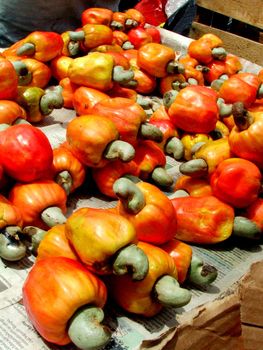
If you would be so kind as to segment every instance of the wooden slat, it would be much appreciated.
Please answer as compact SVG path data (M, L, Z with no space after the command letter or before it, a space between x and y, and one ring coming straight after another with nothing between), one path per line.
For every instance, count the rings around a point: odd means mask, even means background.
M192 27L190 31L190 37L193 39L197 39L206 33L212 33L220 37L224 41L224 46L228 52L230 52L236 55L261 66L263 66L263 44L247 39L231 33L214 28L197 22L193 22Z
M251 25L259 28L263 29L263 0L232 0L228 1L220 0L196 0L196 4L199 6L207 9L235 19Z

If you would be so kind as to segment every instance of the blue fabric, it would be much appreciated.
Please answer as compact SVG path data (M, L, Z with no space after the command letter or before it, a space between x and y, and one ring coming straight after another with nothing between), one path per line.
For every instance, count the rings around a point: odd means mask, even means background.
M191 26L196 14L196 9L195 0L188 0L188 1L170 16L167 20L164 26L164 28L177 33L183 35L187 36L191 27Z
M80 26L81 13L88 7L103 7L110 8L114 11L118 11L119 0L0 0L0 47L7 47L11 44L27 35L31 32L36 30L53 31L61 33L67 30L74 30Z

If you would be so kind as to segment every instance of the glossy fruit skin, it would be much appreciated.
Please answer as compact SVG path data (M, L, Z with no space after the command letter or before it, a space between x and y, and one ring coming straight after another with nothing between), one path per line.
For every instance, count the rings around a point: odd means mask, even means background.
M263 126L263 112L259 111L253 112L248 112L250 113L254 121L249 125L247 129L241 130L235 125L232 129L229 136L229 144L232 152L239 157L249 160L256 164L261 169L263 169L263 140L262 136Z
M65 224L58 224L49 229L40 243L37 250L37 260L52 257L56 257L60 256L72 259L73 260L80 260L76 254L70 244L67 238L66 233Z
M117 208L118 213L128 219L135 226L137 234L139 240L142 241L157 245L163 244L171 239L176 235L177 229L176 216L175 218L174 210L169 198L157 187L149 183L143 181L136 184L143 194L145 199L146 204L137 214L129 213L125 208L121 201L118 201Z
M17 103L15 101L7 100L0 100L0 123L8 124L12 124L15 120L19 118L26 119L26 113L24 109Z
M2 195L0 195L0 218L1 216L0 223L0 229L4 229L7 226L17 226L22 227L23 223L22 216L19 209L14 205L5 197Z
M212 189L214 195L221 200L231 205L236 208L244 208L251 204L258 198L261 187L261 181L262 177L259 168L253 163L245 159L239 158L230 158L220 162L210 178L210 182Z
M207 33L202 36L198 39L191 42L188 48L188 53L191 57L196 59L199 63L203 64L207 64L213 60L212 49L216 47L222 47L223 43L221 39L217 36L211 33Z
M142 123L146 121L147 116L143 108L136 102L130 99L121 97L116 97L114 98L102 99L97 103L93 107L90 112L105 117L113 122L118 130L120 137L120 139L134 145L137 143L139 129Z
M27 37L22 40L22 44L31 43L35 45L35 53L31 56L39 61L43 62L47 62L51 60L57 56L61 54L63 46L63 41L61 35L54 32L34 31L29 33Z
M17 95L18 81L18 77L15 69L12 64L8 59L1 57L0 58L0 73L1 77L0 88L0 99L3 100L13 100L15 99Z
M113 141L119 139L119 133L113 121L106 117L97 114L89 114L87 115L83 115L73 119L68 123L66 136L69 149L80 161L84 165L92 167L103 167L109 161L102 156L108 144Z
M153 41L152 38L152 37L144 28L140 27L136 27L128 31L128 36L129 40L133 45L135 49L139 49L142 46Z
M45 134L39 129L31 125L23 124L11 126L5 130L0 132L0 162L3 166L6 173L17 181L26 182L31 182L48 176L52 167L53 155L51 144Z
M164 77L168 74L166 69L169 62L175 60L175 51L171 48L162 44L158 43L148 43L138 48L138 66L153 76L160 78Z
M167 252L173 259L175 263L177 269L178 275L178 282L181 284L186 280L192 257L192 249L190 245L183 242L174 238L160 247Z
M71 245L81 261L87 268L96 273L103 275L112 273L112 267L109 260L122 248L132 243L137 243L137 238L135 228L131 222L117 213L106 210L91 208L80 208L73 213L66 221L66 235Z
M258 89L260 84L260 80L257 75L252 73L243 72L239 73L233 75L228 79L224 81L218 92L219 96L224 99L225 103L243 102L245 107L248 108L256 99Z
M116 194L113 190L113 186L115 181L121 177L127 175L138 176L138 168L136 163L132 160L129 162L123 162L119 160L110 162L101 168L96 168L92 169L92 176L100 192L105 195L112 198L117 198Z
M258 225L261 231L263 231L263 199L261 198L257 198L253 203L246 208L245 208L244 212L244 216L253 221Z
M53 257L39 260L34 265L28 275L23 287L23 301L28 317L36 329L43 338L48 341L60 345L65 345L71 343L67 330L68 321L79 308L86 305L91 305L97 307L102 307L106 304L107 291L103 282L90 272L80 263L71 259L63 257Z
M207 196L212 195L212 189L207 178L197 178L185 175L178 177L174 187L175 191L178 190L183 190L189 193L189 195L194 197Z
M217 104L217 93L211 89L207 87L203 86L187 86L180 91L171 105L168 110L168 113L172 122L173 122L175 126L187 132L196 133L208 133L214 129L219 116L219 112Z
M83 86L79 86L74 92L73 97L73 105L77 115L82 115L89 114L94 106L100 101L105 98L109 98L109 96L105 93L96 89L91 88Z
M174 207L177 224L176 238L183 241L200 244L212 244L226 240L232 233L234 218L234 211L233 207L221 201L214 196L207 196L197 197L187 196L189 197L173 198L171 201Z
M108 26L109 26L112 19L113 13L113 11L109 9L105 8L88 8L82 12L81 17L82 26L83 26L89 23L90 24L102 24Z
M55 182L51 180L40 180L38 181L22 184L23 183L18 183L13 186L9 194L9 199L12 204L18 207L21 213L23 221L25 226L36 226L42 229L47 230L49 227L45 224L41 218L42 211L50 207L59 207L64 215L67 209L66 206L67 197L66 193L62 187Z

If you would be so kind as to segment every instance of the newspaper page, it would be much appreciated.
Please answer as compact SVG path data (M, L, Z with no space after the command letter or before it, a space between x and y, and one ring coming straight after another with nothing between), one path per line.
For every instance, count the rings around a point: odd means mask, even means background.
M218 268L218 279L211 285L204 288L195 288L188 286L192 293L192 298L189 304L180 309L166 308L158 315L149 319L141 317L128 315L109 300L105 310L105 322L112 330L112 337L110 342L103 350L139 350L143 341L148 340L154 340L169 334L178 326L178 316L184 313L189 312L198 306L215 299L240 279L248 270L251 263L261 260L263 256L262 251L263 245L255 243L246 246L232 238L221 244L205 247L193 246L193 250L205 261ZM28 319L22 300L22 287L25 279L34 262L34 257L29 255L17 264L0 260L0 350L77 350L71 344L63 347L45 342L38 334ZM62 109L53 111L51 115L46 118L43 124L39 126L49 138L53 148L65 141L66 129L68 121L75 116L74 111ZM69 208L68 215L73 211L83 206L106 208L113 207L117 202L88 191L88 193L77 193L69 198L68 203ZM161 31L165 42L182 53L189 43L190 39L162 30ZM178 171L178 163L171 158L167 157L167 170L175 179L180 175ZM259 67L244 61L248 70L257 72ZM174 194L166 192L168 197Z

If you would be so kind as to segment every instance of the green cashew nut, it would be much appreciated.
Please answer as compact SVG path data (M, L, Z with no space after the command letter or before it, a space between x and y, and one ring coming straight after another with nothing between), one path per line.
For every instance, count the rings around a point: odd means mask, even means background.
M113 71L113 75L112 79L116 82L120 83L121 84L126 84L133 80L134 78L134 73L131 69L127 70L123 68L125 67L119 66L114 66Z
M16 71L16 72L18 76L18 85L21 86L28 85L31 83L32 79L32 74L28 69L26 65L23 61L18 61L20 60L12 62L11 62Z
M192 159L188 161L181 164L180 163L179 170L182 174L187 175L194 177L198 177L202 176L207 175L208 171L208 167L207 162L203 159L199 158L201 159Z
M226 60L225 59L227 55L227 54L226 50L222 47L216 47L212 49L212 52L211 52L214 59L222 60Z
M216 79L212 81L210 85L211 88L216 91L219 91L224 82L225 81L220 79Z
M123 31L124 29L124 28L123 24L117 21L112 21L110 24L110 28L113 30Z
M123 161L123 162L127 162L131 161L134 157L135 155L135 151L134 147L130 144L124 141L120 140L116 140L109 143L104 151L104 158L105 158L109 160L115 160L119 159Z
M83 41L85 38L85 32L83 31L68 31L68 32L70 39L71 40L76 42L79 41Z
M140 125L140 126L138 134L139 134L139 137L157 142L158 143L162 142L163 138L163 134L161 130L156 126L152 124L145 122Z
M152 171L151 176L151 178L153 181L157 186L166 187L170 187L173 183L174 180L173 179L171 175L169 175L166 169L162 167L157 167Z
M168 74L183 74L185 72L185 68L184 65L175 60L174 61L170 61L167 65L166 70Z
M174 198L178 198L187 197L189 196L189 193L187 191L180 189L181 190L177 190L172 193L173 194L169 196L170 199Z
M178 93L178 91L176 90L170 90L166 92L165 92L163 96L163 103L165 108L169 108L171 106L175 99Z
M180 287L180 285L177 280L173 277L168 275L165 275L160 278L156 283L154 287L153 294L154 296L163 306L174 307L178 308L184 306L190 302L191 298L191 294L189 290Z
M26 253L26 247L22 241L21 243L21 241L18 234L22 232L21 231L20 227L16 226L9 226L2 229L0 235L0 257L8 261L16 261L20 260L25 257Z
M45 223L47 225L50 227L52 227L59 224L63 224L65 223L67 219L60 208L58 207L49 207L44 210L43 210L41 214L41 218Z
M137 185L132 181L127 178L122 177L115 181L113 185L113 190L117 196L121 201L123 205L127 211L133 214L136 214L142 210L146 204L144 195L143 193Z
M55 182L61 186L65 191L67 195L69 195L73 184L73 180L71 175L69 171L65 170L57 174L55 178Z
M36 50L36 48L34 44L32 43L25 43L19 47L16 52L16 53L18 56L22 56L26 55L27 56L31 56L35 54Z
M232 233L233 235L246 238L249 239L259 239L261 236L261 230L259 226L253 221L245 217L240 216L236 216L234 219L234 223Z
M188 78L187 83L188 81L189 85L199 85L197 80L194 78Z
M125 22L125 29L127 30L137 27L139 24L136 20L132 19L127 19Z
M147 274L149 269L149 262L147 256L141 248L134 244L125 247L119 250L115 256L113 264L113 270L116 275L123 275L129 273L131 270L132 280L143 280Z
M46 235L47 231L46 231L34 226L27 226L23 228L23 234L27 235L31 237L31 250L33 254L37 255L37 251L40 243Z
M205 264L199 257L194 254L193 253L190 266L188 272L188 280L194 284L196 285L205 286L210 284L214 282L217 277L218 273L217 269L213 266L208 264Z
M175 136L169 139L168 140L165 146L165 153L172 156L175 160L179 160L183 158L184 154L184 146L181 140Z
M109 341L111 336L111 332L109 328L101 324L104 318L104 313L101 308L89 306L85 306L77 311L71 318L69 322L68 334L73 344L75 344L79 349L84 350L98 350L103 348Z
M231 104L226 104L222 98L218 98L217 103L219 110L219 114L220 118L222 118L229 117L232 113L233 105Z
M233 105L232 111L234 119L234 121L236 125L240 131L248 129L251 124L252 124L254 119L251 113L248 112L245 108L243 103L241 102L235 102Z
M134 45L129 41L128 40L126 41L122 44L122 49L125 50L134 49Z
M40 102L40 109L43 115L48 115L52 113L53 109L59 109L63 107L64 102L62 94L62 88L60 87L53 87L53 89L50 89L52 88L46 90L44 95L41 97Z

